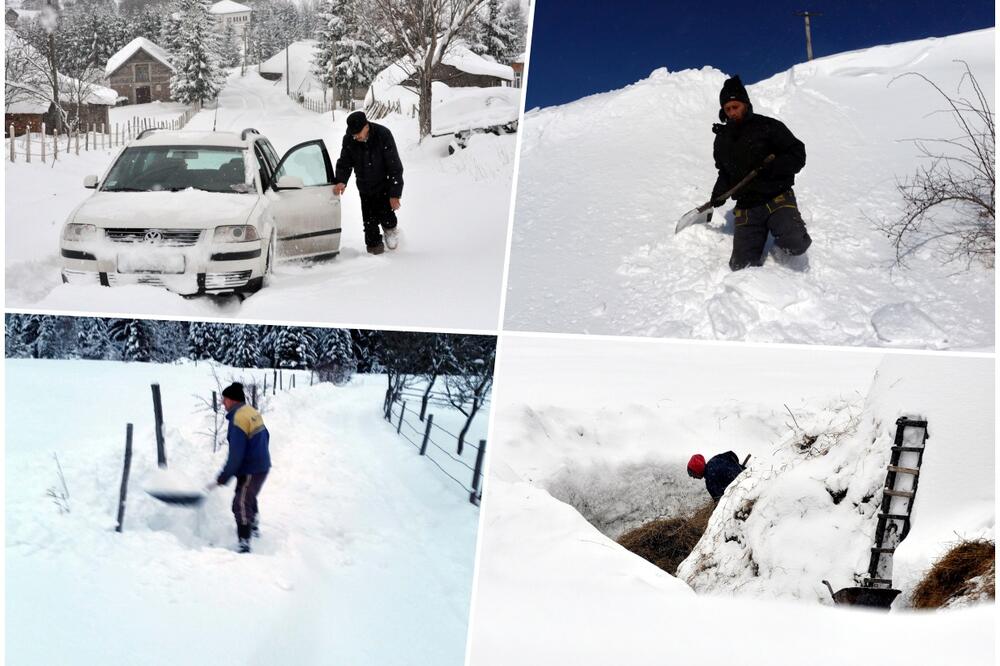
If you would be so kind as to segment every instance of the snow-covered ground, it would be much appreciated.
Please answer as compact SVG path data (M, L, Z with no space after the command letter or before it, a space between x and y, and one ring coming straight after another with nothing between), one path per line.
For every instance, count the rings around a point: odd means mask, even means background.
M232 487L216 490L199 510L162 505L142 490L157 478L149 383L159 382L163 393L168 469L198 485L210 481L225 461L225 447L212 455L209 415L197 405L215 387L212 364L167 365L86 361L7 360L6 365L6 659L8 663L205 664L335 663L342 664L463 664L478 516L467 495L400 439L380 415L385 377L358 375L348 387L308 386L308 374L297 373L297 387L268 398L262 413L271 435L272 470L260 496L262 534L250 556L237 554L231 509ZM126 421L135 423L134 449L123 533L114 533ZM62 514L46 490L61 489L54 452L66 478L69 512ZM216 368L222 381L271 373ZM436 408L434 417L451 429L459 418ZM477 439L485 433L486 414L472 429Z
M755 111L780 119L805 143L808 163L796 180L797 199L813 240L808 271L799 273L769 257L763 268L731 273L727 265L732 243L732 203L716 211L716 221L673 234L678 217L707 200L716 176L713 161L711 124L718 121L718 94L726 75L712 67L671 73L662 68L630 87L525 114L505 318L507 328L691 338L930 348L994 348L994 270L957 263L942 265L929 246L910 257L906 268L892 268L896 250L869 220L894 217L902 207L895 185L925 163L911 139L953 137L958 131L939 94L918 77L893 78L908 72L920 73L955 95L967 61L991 103L994 98L994 29L885 46L817 59L748 87ZM973 95L966 81L962 94Z
M316 264L279 264L265 289L241 303L236 298L185 298L157 288L143 286L115 289L60 284L58 237L67 214L90 193L81 186L85 175L104 172L115 153L94 151L47 164L18 162L6 165L6 305L10 307L151 315L207 316L434 328L496 329L498 319L516 136L475 136L466 150L447 156L448 137L418 142L416 119L395 115L380 121L393 131L405 167L403 205L398 214L402 240L398 251L370 257L365 250L359 200L353 181L342 199L342 253L334 260ZM346 114L340 112L332 123L328 114L311 113L285 97L283 81L268 82L249 69L245 78L234 72L220 96L218 109L205 109L187 124L189 130L240 130L253 126L270 139L280 154L302 141L323 137L333 160L339 155Z
M904 413L928 418L930 432L911 533L897 552L894 582L907 593L928 565L958 537L994 536L994 362L991 358L742 346L681 344L651 341L547 340L507 337L498 371L494 442L484 500L483 535L470 638L471 666L530 662L580 665L613 663L648 664L717 662L755 664L942 663L993 664L994 614L992 603L942 613L905 610L905 599L889 614L829 606L830 596L795 594L828 576L837 588L852 585L848 572L865 569L874 526L870 512L846 512L872 482L881 487L894 419ZM724 495L700 549L761 547L761 577L754 579L749 561L727 557L716 579L673 577L615 543L607 526L586 521L583 512L623 515L632 501L637 523L662 517L669 483L675 496L707 500L704 483L686 478L683 468L691 453L715 454L729 449L752 456L749 470ZM826 455L791 451L796 425L809 431L833 433L853 419L855 424ZM760 498L745 532L731 530L732 503L753 487ZM838 506L822 487L839 479L850 489ZM575 477L573 506L554 497Z

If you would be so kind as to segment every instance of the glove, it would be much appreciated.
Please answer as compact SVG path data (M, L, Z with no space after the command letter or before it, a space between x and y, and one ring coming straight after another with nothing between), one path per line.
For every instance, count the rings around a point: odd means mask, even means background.
M711 205L716 208L725 205L726 201L726 198L720 196L718 197L713 196L711 200Z

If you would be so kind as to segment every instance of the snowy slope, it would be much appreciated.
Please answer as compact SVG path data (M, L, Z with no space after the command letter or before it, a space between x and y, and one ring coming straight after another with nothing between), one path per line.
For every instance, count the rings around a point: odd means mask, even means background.
M225 462L225 450L212 454L205 413L195 410L196 397L213 389L212 365L15 360L6 362L6 655L8 663L197 664L328 663L463 664L478 514L466 495L403 442L380 416L383 377L357 377L348 387L308 386L307 374L298 375L298 387L269 398L262 411L271 434L272 470L260 496L262 534L251 556L236 555L231 510L232 486L214 491L201 509L174 508L151 499L142 489L155 479L156 460L148 384L159 380L163 393L169 471L203 485ZM126 420L135 422L134 453L123 534L114 533ZM45 491L60 484L52 454L57 452L69 491L70 513L60 513ZM220 378L249 373L220 368Z
M373 257L365 253L359 198L352 183L342 200L343 249L336 259L318 264L280 263L266 288L242 303L230 298L185 299L169 292L144 286L115 289L60 284L58 237L67 214L90 193L81 186L85 175L104 171L114 154L111 150L63 157L54 165L20 161L6 166L6 306L55 310L81 310L111 313L238 317L245 319L302 321L437 328L493 329L497 326L516 135L475 137L468 148L449 158L446 137L418 143L416 120L394 115L380 122L392 129L405 166L403 205L398 214L402 238L399 251ZM208 108L190 120L187 129L208 130L217 122L217 128L237 131L254 126L272 141L279 155L299 142L322 137L334 160L339 154L346 113L338 113L335 119L305 110L284 96L284 82L270 83L251 71L243 79L235 72L221 94L218 112Z
M885 436L902 408L933 419L913 530L897 556L895 575L906 590L957 530L973 536L993 523L992 359L766 347L673 344L653 341L506 339L495 397L498 440L492 451L484 505L483 536L470 639L473 666L530 662L566 665L703 663L706 636L738 638L713 642L714 661L751 664L944 663L993 664L993 610L987 604L960 612L875 614L849 609L792 601L792 581L808 591L818 571L838 585L851 583L837 576L855 564L854 545L867 553L873 528L835 513L824 483L850 484L849 500L861 495L865 484L885 480ZM750 581L749 566L731 566L725 583L688 587L607 538L613 526L596 520L634 509L633 518L655 519L673 498L708 499L703 484L686 478L682 468L691 453L713 454L728 449L753 454L751 468L782 480L767 487L780 499L781 518L763 511L756 544L773 542L770 580ZM783 477L772 470L785 463L785 443L794 428L786 403L803 429L837 427L852 415L857 424L851 444L824 457L808 457ZM718 509L724 513L744 481L738 481ZM879 449L864 461L856 458L869 446ZM906 635L906 641L886 641L889 635Z
M716 221L674 235L674 224L682 214L707 200L716 175L712 158L711 124L718 121L718 93L726 75L712 68L671 73L662 69L630 87L526 114L506 311L506 324L517 329L701 338L934 348L993 348L994 272L980 266L942 265L928 249L911 258L907 268L891 270L895 251L867 218L892 217L900 208L895 179L910 176L922 162L910 138L952 137L956 129L933 88L915 77L892 80L905 72L920 72L954 94L965 69L955 59L967 60L991 101L994 93L994 30L885 46L818 59L748 87L756 112L780 118L807 145L807 165L795 181L799 205L814 241L808 272L796 272L769 257L764 268L731 273L727 264L732 242L732 203L716 211Z

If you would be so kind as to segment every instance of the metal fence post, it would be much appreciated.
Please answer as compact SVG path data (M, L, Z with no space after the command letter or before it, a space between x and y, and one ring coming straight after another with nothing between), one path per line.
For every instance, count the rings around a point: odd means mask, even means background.
M478 505L481 494L480 490L482 466L486 447L486 440L480 440L479 448L477 453L472 482L472 491L470 494L470 502L474 504Z
M420 450L420 454L421 456L425 455L431 429L433 422L433 414L429 414L427 418L427 424L423 438Z
M155 431L157 447L157 454L158 466L161 468L166 468L167 464L165 452L165 446L163 432L163 415L161 397L159 384L151 384L154 411Z
M41 125L40 144L40 158L42 163L46 163L46 143L45 139L46 135L46 123L43 122Z
M126 443L120 492L116 532L122 532L127 493L128 480L129 476L132 453L132 446L133 424L128 422L126 430Z
M397 434L400 434L404 416L406 408L406 401L401 402L401 411L398 422L397 427Z
M15 162L15 127L13 123L9 127L9 132L10 148L9 159L11 163Z

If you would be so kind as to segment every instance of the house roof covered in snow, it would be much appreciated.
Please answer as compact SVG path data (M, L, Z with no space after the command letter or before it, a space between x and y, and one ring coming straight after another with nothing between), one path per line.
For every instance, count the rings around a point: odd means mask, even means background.
M510 81L514 80L514 72L510 66L497 63L487 59L471 51L465 43L457 42L452 44L443 57L442 63L453 67L469 74L491 76Z
M170 61L170 57L167 51L158 45L146 38L142 37L137 37L112 56L108 61L106 67L106 75L109 76L127 62L127 60L140 50L144 51L156 60L173 70L174 68Z
M232 0L221 0L213 4L210 8L210 13L215 14L231 14L247 12L251 12L252 8L248 6L235 2Z

